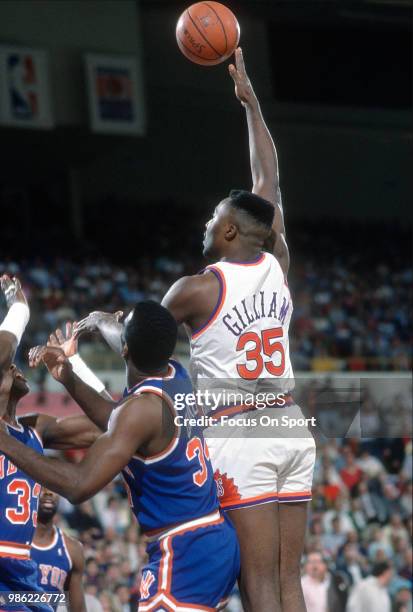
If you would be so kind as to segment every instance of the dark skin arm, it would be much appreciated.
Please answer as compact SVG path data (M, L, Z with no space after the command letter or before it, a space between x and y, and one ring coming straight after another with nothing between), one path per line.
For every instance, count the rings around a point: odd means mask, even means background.
M62 348L58 346L49 346L45 347L36 347L29 352L29 366L36 367L42 362L46 365L51 375L65 386L68 392L80 406L90 420L102 431L106 430L108 421L116 402L109 397L104 397L86 384L77 376L73 372L72 367Z
M10 368L16 352L18 344L16 336L8 331L0 331L0 380L4 372ZM21 288L20 282L16 279L10 279L7 275L1 276L1 289L5 297L8 309L15 303L22 303L27 305L27 300Z
M69 595L70 609L77 612L87 612L85 601L83 585L84 561L84 555L83 548L79 541L64 534L65 542L72 561L72 569L65 583L65 591L67 591Z
M250 160L253 183L252 192L274 203L275 213L271 236L269 242L274 255L278 260L285 275L288 273L290 258L287 244L279 181L279 171L277 154L272 137L264 121L258 100L246 71L241 49L237 49L235 55L235 66L231 64L228 69L235 83L235 94L245 109L248 127L250 154Z
M102 432L89 418L83 415L78 415L59 419L54 417L43 414L37 414L23 416L18 421L23 425L33 427L42 439L44 447L50 449L62 450L71 449L81 449L90 447Z
M0 430L0 451L8 456L13 463L37 482L58 493L74 504L80 503L93 496L111 481L127 464L140 447L148 444L155 438L159 437L162 421L162 405L158 398L146 394L129 400L115 410L109 430L96 440L80 463L74 464L54 458L44 456L29 448L8 435L4 427Z

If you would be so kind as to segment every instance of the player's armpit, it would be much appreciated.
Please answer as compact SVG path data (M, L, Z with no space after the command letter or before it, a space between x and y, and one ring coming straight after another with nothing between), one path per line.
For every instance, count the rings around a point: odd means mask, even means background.
M72 569L66 581L65 588L69 595L69 600L71 609L77 612L86 612L86 608L83 585L84 561L84 554L82 545L78 541L71 538L64 534L65 543L72 561Z
M58 419L44 414L36 416L35 423L24 421L25 417L20 421L35 427L36 431L42 439L45 448L60 450L86 448L90 447L102 432L86 415L79 415Z

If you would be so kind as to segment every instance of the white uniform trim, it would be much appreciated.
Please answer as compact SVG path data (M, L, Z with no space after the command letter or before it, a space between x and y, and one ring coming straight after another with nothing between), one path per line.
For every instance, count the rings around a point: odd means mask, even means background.
M66 537L64 533L59 529L61 536L64 548L69 562L70 570L71 571L73 567L73 563L71 555L70 555L66 541Z
M33 540L32 543L32 547L38 550L44 551L46 550L50 550L56 545L58 538L58 533L57 529L54 525L53 528L54 532L52 542L48 545L44 546L36 545Z

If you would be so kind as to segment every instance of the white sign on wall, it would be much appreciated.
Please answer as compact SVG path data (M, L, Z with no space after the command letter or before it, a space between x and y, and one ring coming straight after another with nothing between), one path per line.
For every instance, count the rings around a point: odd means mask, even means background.
M105 133L144 134L144 112L141 91L138 79L137 60L133 57L119 57L96 54L87 54L85 58L89 100L90 120L93 131Z
M25 47L0 45L0 123L5 125L34 128L48 129L54 126L51 107L48 66L48 59L45 51Z

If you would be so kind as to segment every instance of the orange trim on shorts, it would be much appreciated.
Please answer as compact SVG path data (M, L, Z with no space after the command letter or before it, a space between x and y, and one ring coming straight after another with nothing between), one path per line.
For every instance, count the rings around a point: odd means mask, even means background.
M212 317L199 329L194 332L191 337L191 340L195 340L207 330L215 321L219 315L222 309L226 296L226 283L225 278L221 270L214 266L209 266L205 271L209 270L218 275L221 282L221 294L219 299L213 311Z
M299 492L294 492L278 493L280 500L285 499L287 499L297 497L302 497L311 498L312 496L312 491L301 491Z
M248 498L234 499L224 502L220 502L221 507L225 509L226 507L230 506L235 505L239 506L243 504L248 504L254 502L259 502L263 500L274 501L278 501L279 494L275 492L268 492L268 493Z
M142 606L149 612L151 608L146 608L147 605L151 605L159 596L163 595L174 604L185 609L185 607L208 612L215 612L217 608L213 608L192 603L180 602L173 597L171 593L172 574L173 564L173 555L174 557L172 542L173 538L188 532L196 530L200 528L216 525L224 522L224 517L220 515L219 519L212 522L204 521L206 522L190 527L184 527L171 535L167 535L163 538L160 538L160 545L162 552L158 575L158 591L150 598L141 602ZM153 604L157 607L160 605L174 612L174 609L167 605L167 603L162 599ZM166 583L165 588L162 588L162 584L166 561L168 563ZM222 604L222 599L218 605ZM169 555L168 560L165 558Z

